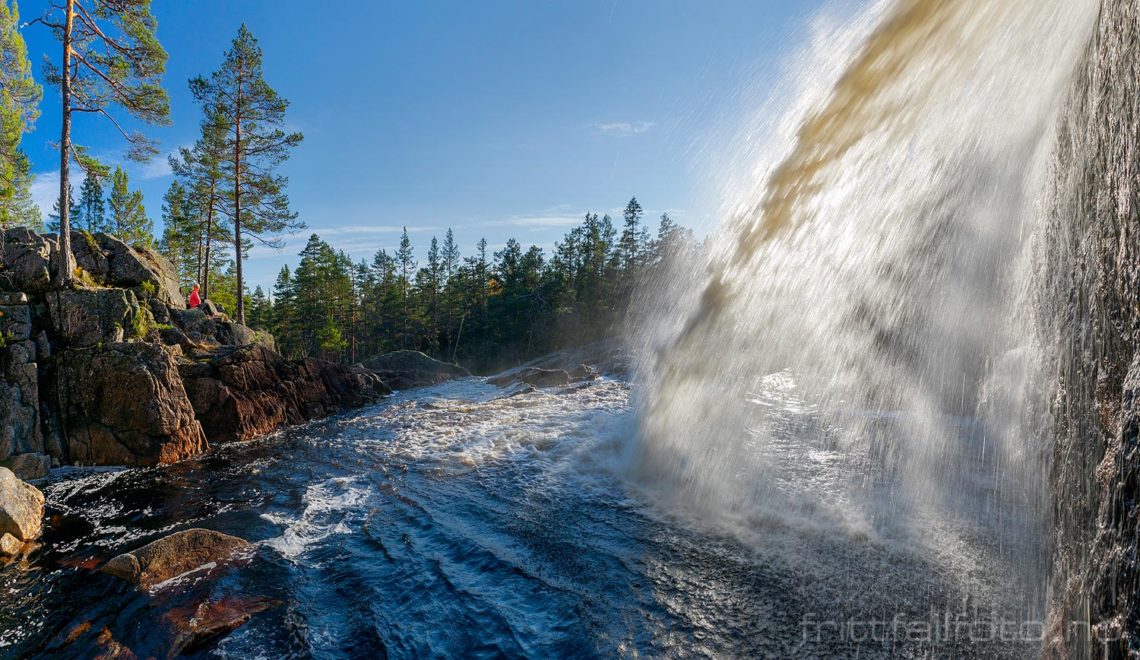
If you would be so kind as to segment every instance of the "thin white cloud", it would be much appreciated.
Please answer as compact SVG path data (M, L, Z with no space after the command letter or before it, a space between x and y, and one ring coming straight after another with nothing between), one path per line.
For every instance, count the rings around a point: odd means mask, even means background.
M480 223L478 227L523 227L546 228L571 227L581 223L585 215L584 213L568 215L549 215L517 216L501 220L497 220Z
M59 198L59 188L60 174L58 170L49 170L36 174L29 188L31 196L39 208L45 220L50 213ZM82 175L75 170L79 169L73 167L69 174L70 181L77 194L82 181Z
M304 232L306 241L311 233L317 233L323 239L330 236L357 235L398 234L404 232L404 227L397 225L342 225L340 226L315 229ZM436 231L440 231L441 227L427 226L407 226L408 234Z
M650 131L657 126L657 122L647 121L639 121L635 122L611 122L605 123L601 122L592 124L593 129L599 134L608 135L618 137L628 137Z
M149 161L141 164L138 169L139 175L142 179L147 180L166 177L173 173L169 161L170 153L157 155ZM171 152L176 154L178 152Z

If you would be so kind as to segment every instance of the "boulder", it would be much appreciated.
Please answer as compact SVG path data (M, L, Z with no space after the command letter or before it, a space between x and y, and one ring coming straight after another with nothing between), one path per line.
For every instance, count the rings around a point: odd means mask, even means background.
M43 293L51 289L51 262L56 249L55 242L26 228L19 227L0 231L0 290L24 292L34 294Z
M44 509L44 496L38 489L20 480L8 469L0 467L0 535L9 534L21 541L33 540L40 535Z
M156 300L175 309L184 309L186 305L180 290L176 269L165 257L150 249L130 245L115 237L104 233L91 234L84 232L73 231L71 241L77 264L99 285L131 289L139 298Z
M333 363L314 359L290 361L264 346L247 345L236 347L225 347L209 352L195 351L179 368L185 388L197 417L209 438L215 441L242 441L272 432L286 425L300 423L364 404L390 392L374 375L366 375Z
M572 382L594 381L600 377L600 373L594 368L584 364L580 364L568 373Z
M357 367L373 371L392 388L398 390L442 383L452 379L470 377L471 373L461 366L436 360L419 351L402 350L389 353L360 363Z
M195 528L175 533L152 542L138 549L116 556L105 564L101 571L146 589L209 564L225 561L250 544L243 539L210 530Z
M179 461L204 451L208 445L179 375L174 356L161 346L145 343L114 343L101 348L74 349L58 353L54 358L58 371L57 386L60 415L71 461L79 464L112 465L146 465Z
M521 375L520 380L525 383L541 388L550 387L565 386L569 384L571 380L570 375L564 370L559 369L555 370L541 369L536 368L528 370Z
M204 313L211 316L220 315L225 315L225 309L219 304L211 300L207 299L201 302L199 309Z
M528 367L508 371L487 379L487 383L502 387L521 383L539 388L567 386L571 381L570 375L566 370L556 369L547 369Z
M126 339L144 336L152 325L149 320L148 311L141 309L133 291L115 288L84 290L57 290L46 295L53 332L66 346L83 347L124 341Z
M616 343L609 341L599 341L582 346L557 352L541 357L515 368L507 370L488 378L487 383L503 387L519 383L526 383L540 387L565 386L571 383L588 382L599 378L602 373L620 377L628 375L630 358Z
M0 556L17 556L22 550L25 543L9 533L0 534Z

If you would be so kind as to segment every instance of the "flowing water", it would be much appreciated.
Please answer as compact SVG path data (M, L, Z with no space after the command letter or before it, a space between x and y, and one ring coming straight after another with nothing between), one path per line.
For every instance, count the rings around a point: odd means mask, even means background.
M157 469L60 471L41 484L50 502L51 524L40 548L23 568L12 565L0 573L0 652L13 655L68 653L82 658L100 650L100 631L139 654L161 653L169 642L168 613L200 600L239 603L271 598L275 605L206 652L234 657L331 657L707 655L784 656L804 653L924 656L935 650L972 649L1009 656L1030 655L1037 646L999 637L994 625L1018 626L1027 616L1017 569L1004 563L991 538L995 529L1021 520L994 506L986 523L960 519L926 520L917 532L938 550L868 536L855 539L824 528L791 528L776 519L754 521L755 538L745 541L655 504L663 493L627 478L636 423L628 382L604 379L576 392L541 391L514 397L474 379L403 394L372 408L222 450L204 459ZM170 531L196 525L236 534L258 542L250 561L207 579L188 578L152 592L140 592L93 569L118 551ZM799 403L787 380L773 379L761 396L786 419L787 443L777 449L795 470L784 476L792 489L835 492L852 476L838 451L807 447L796 438L814 430L813 414ZM982 495L995 486L977 484Z
M707 258L678 254L675 272L643 294L647 321L632 327L633 378L607 378L573 391L545 390L511 397L475 378L403 394L370 408L158 470L58 470L43 483L51 518L41 549L0 571L0 654L92 654L114 639L140 655L163 652L175 614L201 600L271 606L205 653L243 657L735 655L739 656L1034 656L1040 652L1049 597L1053 349L1041 335L1041 256L1048 216L1058 192L1057 129L1101 7L1095 0L899 0L876 4L838 26L821 19L811 47L788 67L783 115L741 131L739 167L724 174L727 222L708 243ZM93 569L118 552L187 526L206 526L257 542L243 563L142 594ZM708 273L694 289L692 270Z

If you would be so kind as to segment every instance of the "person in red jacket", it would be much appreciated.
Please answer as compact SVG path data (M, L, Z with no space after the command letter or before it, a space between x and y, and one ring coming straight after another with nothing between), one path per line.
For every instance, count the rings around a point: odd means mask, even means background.
M192 286L192 289L188 299L188 308L193 309L199 307L201 303L199 292L199 284L195 281Z

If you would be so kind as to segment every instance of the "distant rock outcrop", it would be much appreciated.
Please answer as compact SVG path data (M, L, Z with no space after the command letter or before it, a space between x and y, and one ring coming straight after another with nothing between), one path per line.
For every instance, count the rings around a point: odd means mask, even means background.
M519 367L507 370L488 378L486 382L501 387L521 385L537 388L565 387L575 383L587 384L605 374L622 377L628 373L628 358L617 345L611 342L596 342L584 346L554 353L538 358Z
M374 372L392 388L398 390L437 384L458 378L471 377L470 372L461 366L436 360L419 351L402 350L392 352L360 363L357 367Z

